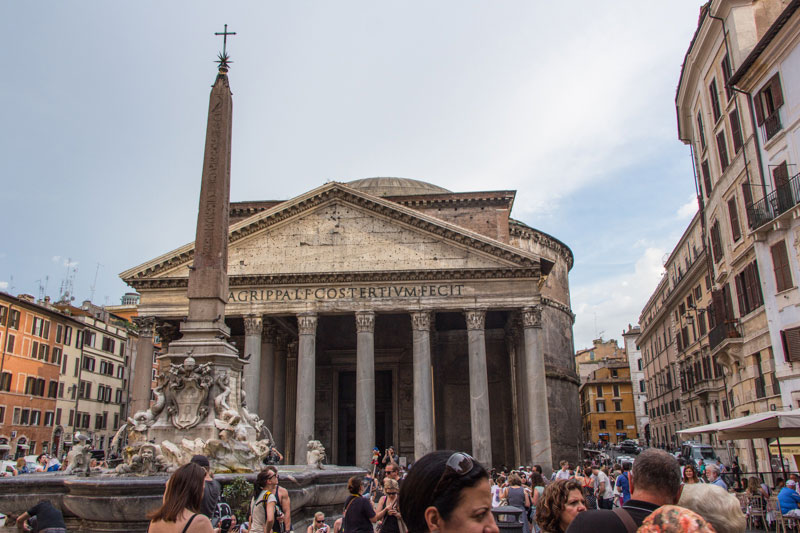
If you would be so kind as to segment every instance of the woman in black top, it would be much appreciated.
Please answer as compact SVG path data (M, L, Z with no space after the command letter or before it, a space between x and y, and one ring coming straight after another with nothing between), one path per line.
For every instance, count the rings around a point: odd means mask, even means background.
M378 501L376 508L377 514L381 514L384 510L386 513L380 529L381 533L400 533L400 528L398 522L400 518L398 492L399 494L399 485L397 481L388 477L384 481L384 495Z
M343 530L349 533L374 533L373 524L379 519L387 515L387 508L380 513L376 513L370 500L361 496L362 486L360 476L352 476L348 482L348 490L350 494L345 503L343 515Z

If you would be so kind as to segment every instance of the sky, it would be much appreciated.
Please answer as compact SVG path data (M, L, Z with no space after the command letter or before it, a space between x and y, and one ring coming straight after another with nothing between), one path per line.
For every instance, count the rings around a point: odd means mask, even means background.
M94 1L3 2L0 28L7 52L6 75L0 79L0 95L5 104L0 121L0 291L57 297L70 284L77 303L90 298L97 304L117 304L128 288L117 274L194 240L209 94L224 23L238 35L228 38L234 106L231 200L289 199L327 182L382 176L419 179L456 191L517 190L512 216L565 242L576 256L570 279L576 350L590 346L595 337L619 339L629 323L634 325L663 271L663 263L697 209L690 149L678 140L674 100L682 61L694 33L702 0L537 2L532 0L283 1Z

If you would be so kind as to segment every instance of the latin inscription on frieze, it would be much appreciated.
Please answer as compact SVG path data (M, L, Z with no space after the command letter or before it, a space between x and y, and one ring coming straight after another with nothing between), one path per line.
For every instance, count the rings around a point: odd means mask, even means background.
M412 286L400 285L390 285L363 287L308 287L275 289L261 288L235 290L229 291L229 303L252 302L318 301L374 299L420 298L453 297L462 296L464 284L429 284Z

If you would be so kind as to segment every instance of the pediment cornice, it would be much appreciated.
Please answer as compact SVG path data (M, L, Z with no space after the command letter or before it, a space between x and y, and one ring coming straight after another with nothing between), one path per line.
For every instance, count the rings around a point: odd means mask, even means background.
M494 268L492 269L460 269L397 271L375 271L332 273L288 273L282 274L229 276L229 284L231 288L237 287L326 284L393 282L413 282L503 279L538 279L541 271L537 268ZM188 287L188 277L148 278L131 279L129 283L136 289L175 289Z
M536 255L396 203L355 190L337 182L332 182L231 225L229 229L229 245L263 230L331 202L342 201L415 229L440 236L445 241L503 260L513 269L540 271L540 259ZM120 277L135 288L138 280L155 277L191 261L194 255L194 242L121 273ZM361 275L361 273L350 273L347 275ZM235 278L231 276L231 284Z

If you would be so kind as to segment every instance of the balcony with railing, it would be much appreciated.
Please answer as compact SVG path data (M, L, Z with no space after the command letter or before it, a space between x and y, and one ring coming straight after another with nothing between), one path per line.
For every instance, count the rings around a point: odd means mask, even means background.
M747 206L748 217L752 229L756 229L773 220L799 203L800 203L800 172L794 176L785 184L777 188L766 196L750 205Z
M709 339L710 349L715 349L720 344L727 339L736 339L742 337L738 321L735 320L731 321L725 321L715 326L709 333Z

